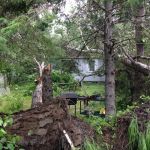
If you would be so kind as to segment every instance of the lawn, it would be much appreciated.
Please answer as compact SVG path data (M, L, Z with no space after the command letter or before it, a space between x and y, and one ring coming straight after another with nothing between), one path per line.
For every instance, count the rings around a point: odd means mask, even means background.
M21 85L17 85L10 87L11 89L11 93L7 95L3 96L0 96L0 112L10 113L15 112L21 110L29 109L31 106L31 104L32 94L35 87L34 84L28 83L26 84ZM76 91L79 95L83 95L88 96L94 94L99 94L103 95L104 93L104 85L99 83L83 83L83 86ZM100 104L97 101L96 103L90 102L89 106L93 109L99 107ZM79 102L77 105L77 109L79 112ZM71 107L72 112L74 111L73 107Z
M76 92L81 96L90 96L94 94L101 94L99 95L104 96L104 84L102 83L83 83L82 87L78 90ZM90 103L89 101L89 105L86 109L88 109L93 112L95 111L99 111L100 113L101 109L105 108L104 107L104 102L102 101L96 101L98 102L91 101ZM77 116L80 116L80 109L79 111L80 106L79 101L76 106L77 108ZM70 111L73 115L74 113L74 106L71 106L70 109ZM82 112L85 109L82 102Z
M99 94L104 95L104 84L102 83L83 83L82 88L81 86L80 90L77 90L76 92L81 95L89 96L93 94Z
M0 112L9 113L15 112L20 110L24 110L30 108L31 105L31 101L32 97L31 97L34 86L34 85L28 83L28 84L19 85L15 85L10 87L11 91L10 94L4 96L0 96Z

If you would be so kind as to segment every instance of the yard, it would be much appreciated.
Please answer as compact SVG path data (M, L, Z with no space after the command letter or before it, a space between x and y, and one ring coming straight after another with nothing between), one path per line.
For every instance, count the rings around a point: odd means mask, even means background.
M15 85L11 87L11 93L7 95L3 96L0 97L0 112L10 113L15 112L20 110L24 110L29 109L31 105L32 93L35 87L34 88L34 84L28 83L29 84L19 85ZM78 90L74 92L77 92L79 95L84 96L89 96L93 94L99 94L104 95L104 85L101 83L84 83L82 87L77 89ZM99 102L93 103L94 102L90 102L90 105L92 109L98 108L99 109ZM79 102L77 105L77 111L79 111ZM71 106L71 113L74 110L73 106ZM55 95L57 94L58 97L58 95L56 92ZM101 103L100 104L101 106Z

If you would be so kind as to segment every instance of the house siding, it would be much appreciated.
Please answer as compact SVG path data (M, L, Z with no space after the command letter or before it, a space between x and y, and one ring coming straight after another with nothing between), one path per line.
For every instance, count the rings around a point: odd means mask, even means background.
M94 71L90 71L89 62L89 60L80 58L81 59L77 59L76 61L78 70L79 70L80 74L73 74L76 81L77 80L79 81L82 80L85 75L89 75L93 73ZM92 82L104 82L105 80L105 76L100 77L96 75L91 76L85 77L83 81ZM100 68L101 66L102 68L103 62L101 59L93 59L94 62L95 60L95 67L94 65L95 71Z

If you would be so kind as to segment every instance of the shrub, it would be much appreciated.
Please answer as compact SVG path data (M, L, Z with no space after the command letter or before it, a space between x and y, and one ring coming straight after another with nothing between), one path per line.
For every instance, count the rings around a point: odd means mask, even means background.
M52 75L52 79L53 85L54 95L59 95L62 91L67 90L76 90L78 84L77 83L74 79L72 75L66 72L63 72L56 70L52 72L51 77Z

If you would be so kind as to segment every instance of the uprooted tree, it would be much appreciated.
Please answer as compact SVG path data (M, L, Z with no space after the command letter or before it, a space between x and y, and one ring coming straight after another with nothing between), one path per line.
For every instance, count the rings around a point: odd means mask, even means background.
M75 149L75 147L80 147L83 145L84 141L87 137L92 139L95 138L95 133L93 129L86 123L77 118L73 117L69 114L67 109L68 101L61 97L57 98L53 98L52 88L51 75L50 77L51 69L51 65L44 65L44 61L40 64L34 57L35 62L37 63L39 72L39 76L36 82L36 88L33 94L32 101L32 107L31 109L19 112L13 114L13 122L12 126L7 128L8 132L16 135L21 137L21 140L17 143L19 147L30 150L34 149L39 150L68 150Z

